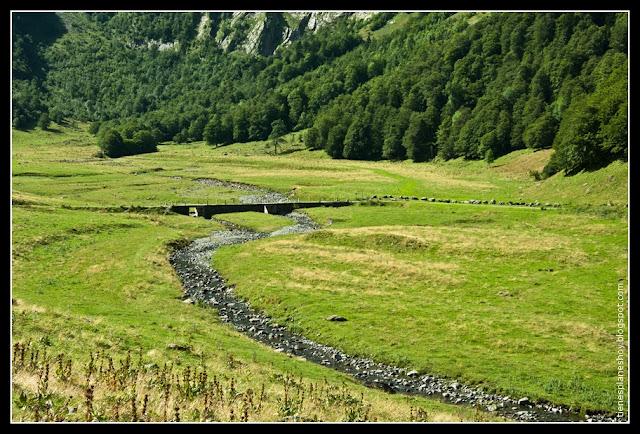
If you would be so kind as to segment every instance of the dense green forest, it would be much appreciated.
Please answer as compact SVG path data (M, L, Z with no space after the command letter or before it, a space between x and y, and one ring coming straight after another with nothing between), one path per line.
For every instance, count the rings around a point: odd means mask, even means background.
M345 14L284 44L279 37L286 25L297 31L294 14L276 13L232 17L230 13L111 13L13 14L13 120L15 128L29 128L48 119L90 121L105 153L112 156L151 150L157 142L172 140L179 143L202 140L214 145L265 139L293 131L306 130L304 141L309 148L323 149L334 158L429 161L435 158L493 159L519 148L552 148L556 150L542 177L563 170L568 174L605 165L616 159L627 159L627 41L627 13L381 13L359 20ZM253 53L236 48L255 37L254 28L263 29ZM268 42L278 48L266 55Z

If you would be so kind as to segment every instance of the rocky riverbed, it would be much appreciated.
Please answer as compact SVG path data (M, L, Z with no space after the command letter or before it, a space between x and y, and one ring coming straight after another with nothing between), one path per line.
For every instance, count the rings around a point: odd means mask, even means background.
M213 178L198 178L193 180L204 185L219 187L223 187L246 192L253 194L244 195L239 197L240 203L282 203L289 202L290 198L283 194L277 192L264 189L254 185L236 182L226 181Z
M185 303L198 302L216 309L222 321L230 323L239 331L272 347L277 351L293 355L347 373L368 386L382 389L388 392L422 395L437 398L450 403L472 406L518 421L618 421L615 417L603 415L581 415L571 409L544 403L533 403L526 397L499 396L456 381L401 368L382 364L366 358L351 356L337 349L313 341L301 335L293 333L272 321L268 316L257 311L235 294L233 289L211 265L213 256L219 247L243 243L263 238L288 234L309 232L317 229L317 225L305 214L293 212L287 215L295 223L270 234L255 232L240 228L214 232L208 237L195 240L186 247L173 251L169 259L183 283Z

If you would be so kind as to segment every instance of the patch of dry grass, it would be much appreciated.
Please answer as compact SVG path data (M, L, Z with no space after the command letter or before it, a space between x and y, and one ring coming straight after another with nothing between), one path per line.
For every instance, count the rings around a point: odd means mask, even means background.
M399 405L363 393L357 394L347 386L324 381L311 381L291 375L274 374L266 382L256 384L251 374L264 368L248 364L230 356L224 362L226 366L212 366L204 361L197 365L178 366L166 363L161 366L152 362L140 353L118 355L102 350L91 352L85 364L76 363L63 352L51 353L45 345L30 342L14 342L12 357L12 379L14 396L12 410L14 421L117 421L140 422L220 421L235 422L266 421L391 421L395 420L418 421L463 421L469 416L436 410L430 413L408 396L405 404L400 406L406 415L399 414ZM493 419L484 413L476 412L473 418L477 420Z
M530 177L529 171L536 171L541 172L548 162L555 150L549 149L545 149L534 152L522 154L510 159L504 163L499 163L491 165L492 170L499 173L520 178Z
M563 258L572 263L579 263L587 259L587 254L574 246L570 237L557 234L535 234L530 231L525 232L520 229L469 227L460 227L426 226L415 227L389 226L387 227L370 227L343 229L334 230L336 233L354 237L377 235L394 236L410 239L429 246L433 246L440 252L447 254L464 255L476 253L492 254L497 256L524 255L532 253L544 253L553 254ZM436 264L429 262L429 268L454 268L452 264ZM415 264L420 268L425 264Z
M426 268L424 262L414 260L402 259L390 253L368 249L352 249L348 247L320 245L301 242L300 239L294 240L284 239L256 246L256 253L266 255L286 255L293 260L297 257L313 257L317 265L328 264L336 261L348 267L350 271L334 275L337 282L344 282L345 274L351 277L358 276L357 281L365 281L386 276L392 276L400 281L425 280L432 281L436 284L451 284L456 283L460 280L449 273L459 268L456 264L445 262L429 262ZM329 276L324 276L321 280L330 281ZM310 271L307 276L317 275Z

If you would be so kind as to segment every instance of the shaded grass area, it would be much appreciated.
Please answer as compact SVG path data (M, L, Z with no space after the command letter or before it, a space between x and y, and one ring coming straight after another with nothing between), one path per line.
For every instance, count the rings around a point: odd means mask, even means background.
M584 205L595 205L608 204L620 206L628 203L628 164L620 161L615 161L605 168L590 172L586 171L572 176L556 175L527 189L527 193L534 193L544 197L549 197L556 201L564 203L571 203L577 206Z
M316 340L353 353L424 372L459 378L514 396L548 400L587 410L615 411L616 351L615 325L617 280L627 276L627 225L625 219L597 217L553 210L489 207L481 208L462 205L412 202L379 207L356 206L336 209L319 208L305 211L322 224L330 220L333 224L311 234L261 240L221 249L215 256L215 265L242 296L280 321ZM324 318L335 313L349 319L343 323L328 322Z
M34 420L40 402L39 419L63 417L67 420L86 420L86 372L89 368L90 353L95 359L93 378L95 418L113 420L117 411L121 420L132 420L131 399L134 395L140 413L145 393L149 395L149 420L162 420L163 389L158 390L160 372L167 363L173 373L164 379L171 391L170 406L178 403L182 420L205 420L203 394L183 397L185 369L189 368L193 374L207 370L210 379L216 375L225 397L235 396L230 390L259 396L263 386L267 396L260 411L250 409L248 420L283 420L297 413L299 418L339 420L362 417L366 407L368 420L409 420L418 407L432 420L473 420L489 417L470 408L461 408L430 400L390 395L361 386L346 376L320 366L275 352L219 322L216 312L182 302L180 284L167 259L166 243L205 235L221 226L213 221L172 215L112 214L31 205L13 207L13 285L12 340L41 353L46 351L50 360L37 362L35 367L14 366L12 408L13 420ZM232 408L238 421L243 413L243 394L231 399L225 399L212 418L230 421ZM292 413L286 403L312 384L323 389ZM65 362L72 359L73 373L67 380L57 373L55 359L61 353ZM141 356L143 368L127 374L120 370L129 350L135 363ZM116 370L108 374L98 373L98 364L107 370L107 356L112 358ZM50 365L50 377L46 392L41 391L46 363ZM59 415L70 395L69 405L77 409L76 413ZM53 403L52 415L46 416L46 402L49 398ZM123 380L113 387L111 374ZM287 377L302 385L291 386Z

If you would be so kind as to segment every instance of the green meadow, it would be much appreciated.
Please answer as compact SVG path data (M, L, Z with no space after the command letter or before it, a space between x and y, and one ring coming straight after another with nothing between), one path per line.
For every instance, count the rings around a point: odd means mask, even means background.
M117 213L64 208L235 202L246 192L199 182L200 177L255 184L303 200L402 195L456 199L559 202L560 210L420 202L375 202L343 208L319 208L305 211L324 228L314 233L271 238L223 249L215 254L215 266L251 303L309 338L382 361L463 380L512 395L552 401L588 410L614 411L616 283L627 275L627 163L614 163L600 171L536 181L528 172L542 168L550 151L517 151L490 163L459 160L421 164L332 160L302 147L298 135L288 137L276 155L266 142L213 148L202 143L160 145L159 152L116 159L97 158L95 140L82 124L75 126L53 126L53 131L12 132L12 341L73 360L73 375L53 377L47 389L55 408L65 406L67 397L79 409L65 420L85 420L86 368L94 353L123 359L129 351L145 360L134 381L128 376L126 390L115 388L96 374L95 418L131 417L131 401L148 396L149 420L162 420L163 406L179 406L182 420L238 420L246 413L248 420L395 420L466 421L496 419L488 413L422 398L393 395L364 387L338 372L270 350L219 321L215 311L181 301L181 286L167 259L170 244L205 236L228 222L266 233L288 225L286 218L255 213L225 214L213 220L158 213ZM187 367L197 367L219 377L224 397L210 413L202 411L208 396L172 392L166 401L155 382L166 364L182 374ZM42 386L44 364L13 371L13 420L34 420L35 400ZM346 316L344 324L324 320L332 314ZM248 397L257 395L265 405L257 406ZM303 389L309 398L298 399Z
M460 159L437 163L377 162L329 159L323 151L308 151L299 143L300 133L289 134L283 147L294 151L272 155L267 141L236 144L214 148L203 143L159 145L159 152L114 159L97 158L95 140L81 125L76 128L56 128L58 132L14 131L12 157L13 193L27 199L33 194L40 201L85 206L156 205L166 203L219 203L237 201L239 196L247 193L197 182L198 178L212 178L253 184L290 195L293 200L354 199L377 195L433 197L461 200L533 201L561 203L566 206L602 206L623 207L627 202L627 163L614 163L600 171L583 173L570 177L556 175L544 181L535 181L527 172L541 169L549 158L549 151L518 150L489 164L482 161L467 161Z
M604 218L552 210L412 202L382 206L358 206L307 210L308 214L326 227L311 234L260 240L223 249L214 256L215 267L235 285L239 294L281 322L317 340L343 349L348 353L359 354L426 373L435 373L475 384L513 396L547 400L587 410L613 410L616 406L613 391L617 370L613 360L616 350L617 281L627 275L627 225L623 218ZM343 323L325 321L333 313L349 319Z

